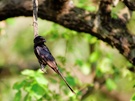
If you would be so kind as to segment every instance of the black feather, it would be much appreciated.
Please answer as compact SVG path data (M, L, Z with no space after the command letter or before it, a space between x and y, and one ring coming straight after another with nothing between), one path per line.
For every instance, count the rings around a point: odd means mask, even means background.
M40 64L42 71L46 65L47 65L53 69L59 76L60 74L60 76L64 81L69 88L73 93L75 93L70 86L66 80L60 72L57 66L57 63L56 63L54 58L47 47L47 46L43 43L47 41L43 38L44 37L38 36L34 39L34 52Z

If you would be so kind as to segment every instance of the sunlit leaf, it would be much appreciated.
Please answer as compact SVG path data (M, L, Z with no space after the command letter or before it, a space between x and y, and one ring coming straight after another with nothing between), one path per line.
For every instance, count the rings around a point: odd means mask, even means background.
M115 13L111 13L111 17L115 19L119 18L117 17L119 16Z
M84 63L82 67L81 65L81 69L84 74L88 75L89 74L91 69L90 70L90 65L88 63Z
M135 94L134 94L131 99L130 101L135 101Z
M40 84L47 85L48 83L49 82L45 79L46 78L42 76L38 76L36 77L35 78L35 79L39 85Z
M28 96L31 94L27 93L24 98L24 101L31 101L31 96Z
M89 60L90 62L94 62L98 60L99 58L99 53L97 52L92 52L94 53L90 54Z
M91 11L91 12L96 10L96 7L94 6L86 6L85 9L89 11Z
M22 75L34 76L35 74L33 70L29 70L27 69L21 72Z
M14 24L15 23L15 19L13 18L9 18L5 21L9 24Z
M21 91L19 89L18 92L15 94L14 101L21 101Z
M106 81L106 85L109 90L117 89L115 88L117 87L115 82L111 79L107 79Z
M112 64L111 65L111 60L107 58L103 58L105 59L102 59L98 65L98 69L103 73L113 73Z

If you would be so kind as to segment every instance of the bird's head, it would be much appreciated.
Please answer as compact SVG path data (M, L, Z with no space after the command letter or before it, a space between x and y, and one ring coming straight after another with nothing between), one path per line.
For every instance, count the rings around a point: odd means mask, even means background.
M35 36L34 43L35 44L41 44L47 41L41 36L37 36L36 38Z

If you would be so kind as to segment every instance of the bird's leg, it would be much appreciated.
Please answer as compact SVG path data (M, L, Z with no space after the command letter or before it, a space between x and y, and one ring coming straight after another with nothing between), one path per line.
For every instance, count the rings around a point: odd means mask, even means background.
M41 65L40 63L41 69L44 73L47 73L45 69L45 67L42 63Z

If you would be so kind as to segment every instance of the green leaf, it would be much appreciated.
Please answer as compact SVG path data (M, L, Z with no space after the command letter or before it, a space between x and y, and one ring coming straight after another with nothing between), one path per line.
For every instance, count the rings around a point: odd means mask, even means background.
M117 87L115 82L111 79L107 79L106 81L106 85L109 90L117 89L115 88Z
M60 94L55 94L54 93L53 98L57 99L57 100L61 98Z
M90 37L92 38L88 41L92 44L95 44L97 42L97 38L95 37Z
M67 40L70 40L71 38L71 34L70 36L67 32L63 32L65 33L62 33L62 37Z
M75 86L76 85L75 78L71 76L67 76L69 77L66 77L67 82L72 86Z
M89 74L91 69L90 68L90 64L86 63L85 62L81 68L82 72L87 75Z
M40 85L35 83L32 87L31 90L30 95L36 97L34 98L39 99L43 96L44 96L45 92L45 89L41 86Z
M35 81L36 79L37 83L43 85L41 84L46 85L48 84L47 78L46 80L42 75L41 75L36 77L35 76Z
M31 101L31 96L29 96L29 93L27 93L24 98L24 101Z
M35 82L32 78L25 79L26 82L25 83L23 86L23 90L27 91L25 92L30 92L30 90L32 86Z
M89 11L91 11L91 12L96 10L96 7L94 6L86 6L85 9Z
M113 12L112 14L111 12L111 17L115 19L118 19L118 15L117 14Z
M100 71L101 70L97 68L96 71L96 76L98 77L102 77L103 75L104 74Z
M98 65L98 69L103 73L113 73L112 64L112 63L111 59L107 58L103 58Z
M9 24L13 24L12 25L16 22L14 18L9 18L5 21Z
M99 53L98 52L94 52L90 55L89 60L90 62L94 62L98 60L99 58Z
M135 101L135 94L134 94L131 99L130 101Z
M15 94L14 101L21 101L21 91L20 90Z
M29 70L27 69L21 72L22 75L33 76L31 77L35 76L35 72L33 70Z
M76 62L77 65L82 66L83 65L83 61L79 59L77 59Z
M26 81L24 80L21 82L17 82L13 85L13 89L20 90L26 83Z

